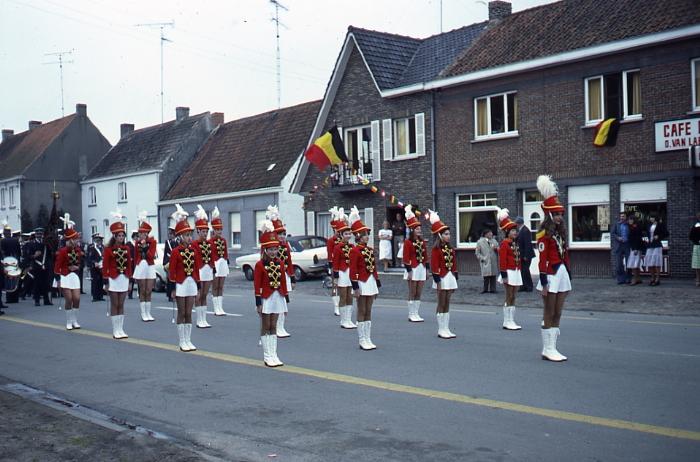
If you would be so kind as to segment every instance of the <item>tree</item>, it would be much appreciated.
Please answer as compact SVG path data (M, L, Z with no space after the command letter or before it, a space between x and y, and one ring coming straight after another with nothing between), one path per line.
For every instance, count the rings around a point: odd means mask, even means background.
M34 229L33 222L31 216L27 210L23 208L21 215L21 229L25 232L30 232Z
M43 203L41 203L37 215L36 223L38 227L47 227L49 220L49 212L47 206Z

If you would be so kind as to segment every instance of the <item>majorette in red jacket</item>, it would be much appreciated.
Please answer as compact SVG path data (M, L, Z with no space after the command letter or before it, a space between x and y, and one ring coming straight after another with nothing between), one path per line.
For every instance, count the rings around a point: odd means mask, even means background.
M285 241L284 245L280 245L278 252L278 257L285 263L286 272L291 278L292 282L296 283L294 275L294 269L292 261L291 247L288 241Z
M456 277L458 274L456 252L449 244L444 244L439 247L433 247L431 253L431 261L430 263L433 275L441 278L446 276L448 272L452 272Z
M69 248L67 246L62 248L57 252L54 267L54 273L66 276L70 273L69 266L76 266L80 267L80 263L82 258L83 252L79 247Z
M157 246L157 242L154 238L149 236L145 241L145 245L147 246L146 257L146 261L149 266L154 264ZM134 260L136 266L139 264L143 258L142 255L142 249L143 245L140 239L136 241L134 252L135 252L135 256Z
M205 265L209 265L210 267L214 268L213 247L208 240L193 240L192 245L199 253L201 262L199 268Z
M192 277L196 282L199 282L199 269L204 265L201 258L199 251L194 245L186 246L181 244L171 252L171 256L168 276L170 281L180 284L182 284L188 276Z
M350 269L350 255L353 245L345 242L341 240L335 247L333 253L333 267L334 277L337 278L338 277L337 273Z
M421 264L428 266L427 255L427 241L420 239L414 241L410 239L406 239L404 243L402 261L404 266L414 268Z
M350 278L353 284L353 288L357 288L356 284L358 281L365 282L368 280L370 275L373 275L379 287L379 281L374 253L374 249L364 244L357 244L350 252Z
M213 261L215 262L219 259L224 259L228 261L228 250L227 241L223 237L219 237L215 236L208 240L212 248L213 254Z
M130 249L127 245L115 245L104 249L103 264L102 272L104 278L116 278L121 274L123 274L130 279L132 275L132 261Z
M288 292L286 284L286 278L284 275L286 269L283 261L277 258L266 261L260 260L256 263L254 271L254 286L256 301L256 306L262 303L262 299L266 299L270 297L274 291L279 291L282 296L286 296Z
M503 278L507 276L506 270L520 270L521 266L520 251L517 242L506 238L501 242L498 253L499 259L499 269Z
M338 243L342 241L337 235L333 235L326 240L327 256L328 267L332 270L333 264L333 256L335 247Z
M546 275L554 275L562 262L568 269L569 265L569 260L568 249L564 238L558 235L551 236L543 230L537 233L537 244L539 252L539 264L540 278L542 285L547 285L547 280Z

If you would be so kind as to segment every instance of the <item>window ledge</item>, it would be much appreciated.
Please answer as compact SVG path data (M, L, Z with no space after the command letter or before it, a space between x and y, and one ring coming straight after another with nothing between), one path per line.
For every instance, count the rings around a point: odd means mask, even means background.
M573 243L569 245L569 250L609 250L611 249L610 245L602 244L589 244L577 243Z
M686 115L700 115L700 108L697 108L687 112L686 111Z
M117 202L121 204L124 203L128 203L128 200L120 200Z
M88 204L88 207L95 207L97 206L96 202L95 204Z
M9 209L15 209L18 208L14 205L11 205L10 204Z
M639 116L641 117L632 117L625 119L620 120L620 125L632 123L641 122L645 120L643 116ZM596 127L602 120L600 121L592 122L581 126L580 128L583 129L592 129Z
M395 157L390 160L391 162L408 160L413 159L425 157L425 154L406 154L408 155L404 155L397 157Z
M485 136L474 139L469 142L473 144L478 143L492 141L507 139L517 138L520 136L519 132L509 132L511 133L497 135Z
M476 243L472 243L468 244L461 243L457 245L457 249L460 250L475 250L477 245Z

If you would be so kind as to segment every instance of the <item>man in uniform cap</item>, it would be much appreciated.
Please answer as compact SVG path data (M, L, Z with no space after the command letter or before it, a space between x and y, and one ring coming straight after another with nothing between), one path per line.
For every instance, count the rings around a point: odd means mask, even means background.
M91 236L93 242L89 245L87 253L87 264L89 268L91 276L91 293L93 302L100 301L104 301L104 284L102 271L103 265L103 255L104 251L103 240L103 236L99 233L95 233Z
M167 274L169 267L170 258L173 250L179 245L177 240L175 236L175 226L171 224L168 228L168 236L166 241L164 245L164 254L162 262L164 268ZM175 283L168 279L166 290L169 302L173 301L172 297L172 293L175 289Z
M44 241L44 228L36 228L34 231L35 238L25 246L23 259L25 263L25 267L29 267L32 275L34 279L33 283L34 289L33 293L35 302L35 306L39 306L42 298L44 305L53 305L48 295L50 283L49 279L50 273L49 269L52 268L51 250Z
M520 287L519 291L526 292L533 292L533 284L530 269L530 265L535 255L532 240L531 230L525 225L523 217L519 216L515 220L518 230L517 243L520 251L521 265L521 273L523 285Z

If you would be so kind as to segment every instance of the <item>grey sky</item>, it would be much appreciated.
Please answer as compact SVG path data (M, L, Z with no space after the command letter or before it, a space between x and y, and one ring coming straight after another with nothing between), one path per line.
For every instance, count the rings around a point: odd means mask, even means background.
M275 8L266 0L215 1L157 0L0 0L0 127L25 131L29 120L49 121L61 117L59 65L42 64L56 59L44 53L75 50L64 68L65 114L74 113L75 103L87 103L90 118L113 144L118 140L119 123L130 122L139 128L160 123L160 43L158 30L135 26L139 24L174 20L176 27L166 29L166 37L173 41L165 45L165 121L174 118L175 106L190 106L191 113L223 111L227 121L276 108L275 31L271 20ZM282 13L280 18L287 28L281 28L282 74L282 107L321 98L349 25L416 37L425 37L440 32L439 0L410 1L384 0L280 0L289 10ZM445 31L487 19L488 11L484 1L465 0L443 0L443 27ZM512 0L513 10L517 11L554 1L550 0Z

